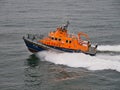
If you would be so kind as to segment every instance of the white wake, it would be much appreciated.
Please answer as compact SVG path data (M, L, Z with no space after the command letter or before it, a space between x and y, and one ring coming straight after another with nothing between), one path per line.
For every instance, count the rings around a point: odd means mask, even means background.
M101 45L100 47L99 45L97 49L100 51L109 51L116 52L120 52L120 45L111 45L113 46L109 45Z
M81 53L59 53L48 51L42 51L44 52L40 52L37 54L39 58L43 58L41 59L47 61L57 64L59 64L66 65L72 67L81 67L91 70L104 70L106 69L115 70L119 72L120 72L120 55L113 56L109 55L100 55L92 56ZM104 51L105 48L107 51L111 51L113 49L110 47L115 47L113 46L101 46L99 49ZM116 50L114 49L115 51L119 51L118 49L120 48L116 48Z

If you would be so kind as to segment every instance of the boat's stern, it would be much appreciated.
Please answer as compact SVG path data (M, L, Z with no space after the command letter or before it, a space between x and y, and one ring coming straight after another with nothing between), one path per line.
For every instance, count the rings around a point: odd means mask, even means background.
M89 46L89 49L87 53L88 54L92 56L96 55L97 51L98 44L93 44Z

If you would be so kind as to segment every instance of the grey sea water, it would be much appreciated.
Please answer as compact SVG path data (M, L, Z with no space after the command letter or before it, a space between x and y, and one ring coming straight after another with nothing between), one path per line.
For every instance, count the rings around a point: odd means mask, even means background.
M120 0L0 0L0 90L120 90ZM37 55L30 53L27 49L22 39L22 37L28 33L34 33L45 34L53 30L58 26L59 26L68 20L70 21L69 32L73 32L76 33L80 31L87 33L91 37L91 41L99 44L97 56L93 57L87 55L74 53L63 53L49 52L47 51L38 53Z

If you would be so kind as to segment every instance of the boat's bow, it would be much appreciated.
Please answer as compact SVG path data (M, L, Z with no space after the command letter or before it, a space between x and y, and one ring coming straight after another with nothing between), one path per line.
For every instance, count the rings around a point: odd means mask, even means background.
M23 39L29 51L31 51L33 53L45 50L46 50L50 48L46 46L39 42L38 41L38 36L36 35L28 34L27 36L23 36Z

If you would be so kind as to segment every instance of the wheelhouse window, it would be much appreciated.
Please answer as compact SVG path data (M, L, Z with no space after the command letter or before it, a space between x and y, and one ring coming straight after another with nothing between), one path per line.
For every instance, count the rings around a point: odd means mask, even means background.
M54 40L53 36L51 39Z
M52 40L61 41L61 38L57 38L51 37Z
M61 41L61 39L57 39L60 41Z
M68 40L66 40L66 43L68 43Z
M66 43L72 43L71 39L70 41L68 40L67 40L66 39Z
M57 40L57 38L54 39Z

